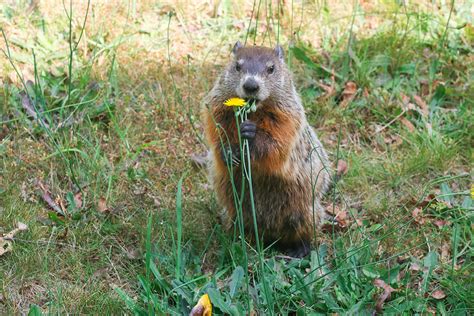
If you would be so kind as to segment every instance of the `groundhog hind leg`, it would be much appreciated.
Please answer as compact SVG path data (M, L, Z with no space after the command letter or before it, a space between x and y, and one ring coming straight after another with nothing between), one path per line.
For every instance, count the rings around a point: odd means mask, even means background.
M287 221L287 226L282 235L278 245L279 250L291 257L302 258L309 254L311 249L311 229L307 222L307 219L302 215L295 217L291 218L295 220L292 222L291 220Z
M311 248L311 244L309 240L303 240L305 239L298 241L296 241L289 245L284 249L284 253L291 257L300 258L306 257L310 252Z

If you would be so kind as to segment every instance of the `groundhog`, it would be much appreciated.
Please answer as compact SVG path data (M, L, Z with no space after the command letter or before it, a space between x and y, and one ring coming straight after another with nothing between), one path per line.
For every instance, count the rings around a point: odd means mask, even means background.
M206 138L209 146L209 175L219 203L223 208L222 220L229 230L236 221L236 205L233 193L233 188L240 192L242 180L237 122L233 108L223 105L226 100L237 97L256 103L256 111L249 114L248 119L239 125L241 139L247 139L249 143L254 197L259 234L265 245L275 245L282 251L292 257L304 257L309 253L311 240L315 230L322 221L324 212L320 202L329 184L330 176L327 154L307 120L301 101L293 83L292 76L284 61L283 49L279 45L275 48L255 46L244 47L238 41L233 48L233 59L224 70L209 93L204 100L202 112ZM246 236L253 238L254 226L247 184L246 189L247 193L243 202L243 218Z

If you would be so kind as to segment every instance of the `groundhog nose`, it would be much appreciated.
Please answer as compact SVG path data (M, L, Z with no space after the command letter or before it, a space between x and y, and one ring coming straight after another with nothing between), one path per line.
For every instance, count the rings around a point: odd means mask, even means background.
M243 87L244 91L248 94L254 94L259 90L259 86L257 82L252 78L248 78L243 85Z

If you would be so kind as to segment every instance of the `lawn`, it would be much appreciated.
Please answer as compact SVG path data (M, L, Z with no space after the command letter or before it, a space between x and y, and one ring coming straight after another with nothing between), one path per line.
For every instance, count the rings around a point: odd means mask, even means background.
M23 223L29 226L9 239L0 239L0 245L9 249L0 248L0 314L188 314L203 294L208 294L215 314L247 315L388 314L416 314L467 315L474 312L473 240L474 48L473 4L469 1L404 2L400 1L171 1L36 1L3 1L0 10L0 238ZM204 169L195 163L207 151L199 113L204 97L230 58L235 41L268 46L282 45L309 120L329 153L332 166L347 164L347 169L323 200L329 220L315 234L311 255L301 259L289 258L271 248L262 249L224 230L219 221L220 210Z

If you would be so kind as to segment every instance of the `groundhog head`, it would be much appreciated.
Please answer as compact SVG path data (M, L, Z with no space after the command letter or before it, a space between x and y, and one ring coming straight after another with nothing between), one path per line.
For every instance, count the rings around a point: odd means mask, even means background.
M281 46L277 45L274 49L266 47L254 46L245 47L238 41L233 48L234 59L229 65L227 69L225 78L227 87L232 89L236 96L249 100L252 99L258 102L263 101L270 97L278 94L282 89L285 83L283 78L288 77L285 73L285 67L283 50Z

